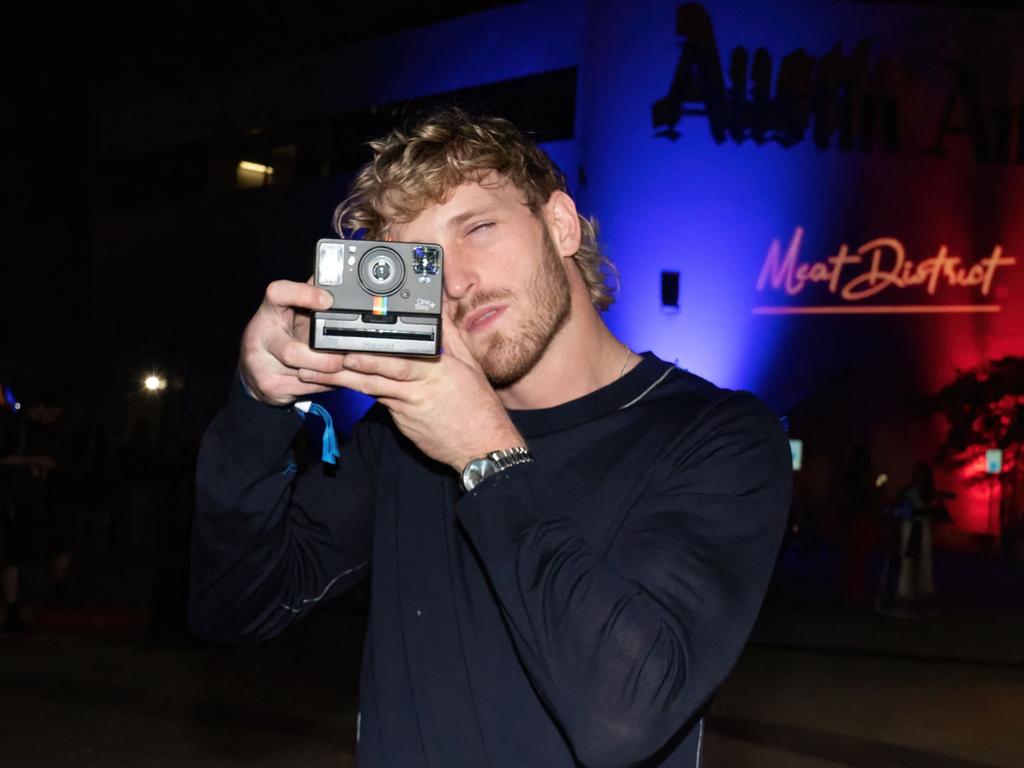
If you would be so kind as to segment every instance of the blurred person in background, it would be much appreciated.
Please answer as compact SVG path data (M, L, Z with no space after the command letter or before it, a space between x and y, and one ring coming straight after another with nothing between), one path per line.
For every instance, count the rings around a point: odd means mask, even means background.
M52 475L58 465L57 456L59 450L58 423L66 411L54 398L42 396L23 404L20 411L4 418L0 462L0 557L3 563L3 590L5 614L2 632L19 633L28 629L21 608L22 578L24 568L36 563L40 555L42 534L53 512L54 486ZM65 575L70 564L70 554L61 547L66 541L64 529L56 532L58 539L55 567ZM59 515L58 525L66 522L64 515Z
M891 609L894 614L902 616L931 615L937 611L935 592L932 553L932 523L950 519L944 501L955 498L955 494L936 489L932 467L928 462L920 461L913 466L911 482L901 491L895 512L900 521L897 558L898 568L895 577L895 599Z

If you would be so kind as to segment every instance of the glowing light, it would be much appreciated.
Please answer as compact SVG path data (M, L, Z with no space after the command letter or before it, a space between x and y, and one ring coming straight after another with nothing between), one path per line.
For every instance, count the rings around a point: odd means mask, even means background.
M790 439L789 442L791 451L792 465L793 471L798 471L802 469L803 449L803 440L799 439Z
M321 243L318 262L318 282L322 285L339 285L343 283L344 276L343 265L343 243Z
M950 506L950 511L958 528L975 533L997 534L1000 529L999 512L1002 504L1003 488L998 475L988 474L985 450L980 448L974 457L961 466L949 477L950 491L956 493L957 499L956 504Z
M934 296L940 283L953 287L977 287L984 298L989 295L997 268L1017 265L1016 259L1003 257L1003 246L995 245L991 255L968 267L960 257L951 256L947 245L940 245L935 257L916 262L908 258L902 241L889 237L877 238L861 245L853 254L844 242L836 254L820 261L801 262L799 258L804 232L803 227L797 226L783 256L780 239L772 239L756 286L758 291L763 291L770 286L772 290L783 290L790 296L798 295L809 283L827 283L829 292L846 301L859 301L895 287L896 291L925 285L928 296ZM845 268L852 265L855 269L853 277Z
M1002 309L1000 305L923 305L889 306L876 305L878 306L842 306L774 307L768 306L752 308L752 314L775 315L808 314L820 315L833 314L951 314L974 313L998 313Z
M147 376L144 382L145 389L150 392L155 392L166 389L167 384L166 380L152 373L151 375Z
M274 171L273 167L248 161L240 161L238 165L239 169L242 170L267 175L273 175Z
M15 402L14 405L14 410L20 410L21 408L22 407L20 402Z
M1003 450L996 448L986 450L985 456L986 466L986 472L990 474L1001 474L1003 466Z

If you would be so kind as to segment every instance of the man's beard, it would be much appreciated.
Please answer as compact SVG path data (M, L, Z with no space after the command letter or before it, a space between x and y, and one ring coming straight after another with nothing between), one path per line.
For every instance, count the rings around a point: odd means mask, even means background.
M548 231L544 227L543 234L544 240L542 260L525 291L524 300L515 303L521 308L533 313L525 318L522 327L507 329L516 335L510 338L499 330L491 336L487 349L478 356L478 362L493 388L504 388L516 383L532 370L543 356L553 339L569 318L571 307L570 287L563 265Z

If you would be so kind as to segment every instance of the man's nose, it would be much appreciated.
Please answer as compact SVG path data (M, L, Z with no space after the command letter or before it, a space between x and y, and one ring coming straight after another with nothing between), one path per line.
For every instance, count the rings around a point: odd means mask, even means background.
M479 285L479 277L475 268L465 254L452 250L446 249L443 264L444 288L446 297L451 300L459 300L468 294Z

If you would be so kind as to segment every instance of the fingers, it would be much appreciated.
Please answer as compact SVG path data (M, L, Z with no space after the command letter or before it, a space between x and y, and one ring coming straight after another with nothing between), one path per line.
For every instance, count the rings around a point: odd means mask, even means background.
M347 370L376 375L395 381L411 381L425 379L437 363L436 359L418 359L388 355L363 355L350 353L344 356L343 367Z
M303 369L298 371L298 377L300 381L329 388L340 387L351 389L376 398L400 402L408 401L412 392L403 382L377 375L363 373L350 370L345 370L335 373L329 373L312 370Z
M278 280L269 284L266 290L264 300L264 306L277 313L281 313L290 308L301 308L311 310L317 310L329 308L332 303L331 293L307 283L301 283L284 280Z
M453 356L462 362L474 368L478 367L477 362L468 347L459 330L453 326L443 329L442 344L444 354L448 354Z
M474 368L479 367L467 344L454 320L454 302L445 302L442 323L442 340L443 352L453 356L462 362Z
M305 341L286 334L275 334L266 340L266 350L278 361L287 368L295 370L300 369L310 369L325 372L335 372L341 370L345 356L337 353L315 351L311 349Z
M442 309L442 330L443 336L442 340L446 340L445 337L450 333L457 332L455 321L455 315L457 302L449 300L443 302Z
M297 372L301 367L326 371L341 370L341 355L311 350L307 342L309 330L309 310L324 309L333 303L329 293L308 283L280 280L268 284L260 310L252 318L243 335L239 362L241 371L251 390L260 399L280 405L293 401L294 397L325 390L310 389L308 384L299 382Z
M274 405L289 405L299 398L309 395L330 391L333 387L315 383L303 381L293 374L279 374L262 377L254 393L261 401Z

